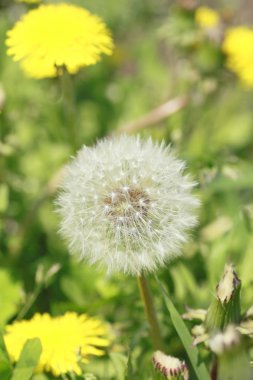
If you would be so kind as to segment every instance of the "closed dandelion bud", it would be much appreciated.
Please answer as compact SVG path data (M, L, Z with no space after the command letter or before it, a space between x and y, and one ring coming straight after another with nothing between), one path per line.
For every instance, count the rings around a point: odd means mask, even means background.
M160 351L156 351L154 354L152 359L155 369L164 376L165 379L172 380L188 380L189 378L189 372L187 367L184 361L179 360L178 358L167 355Z
M181 246L187 239L187 231L196 224L195 210L200 203L191 193L194 183L183 173L185 166L183 162L176 159L171 149L163 144L154 143L151 139L143 141L138 137L122 136L117 138L107 139L100 142L93 148L83 147L67 168L67 172L57 201L59 213L62 219L60 233L68 243L70 251L78 254L81 259L86 259L89 263L105 267L108 272L122 272L140 276L143 272L152 272L181 254Z
M223 329L229 324L232 323L238 324L240 321L240 294L241 282L238 277L232 265L226 265L222 278L218 284L216 288L216 293L215 298L211 304L208 310L205 321L205 327L208 332Z
M217 380L253 380L253 371L250 367L249 360L246 350L241 339L240 333L237 330L234 325L229 325L223 332L219 332L210 339L208 343L210 348L218 357L218 365L217 369L218 375Z

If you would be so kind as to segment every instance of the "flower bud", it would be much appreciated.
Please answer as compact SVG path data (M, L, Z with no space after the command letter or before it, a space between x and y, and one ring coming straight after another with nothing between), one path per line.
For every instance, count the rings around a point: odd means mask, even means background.
M178 358L167 355L160 351L156 351L154 354L152 359L155 369L159 371L163 376L164 374L165 379L172 380L189 380L189 374L188 369L184 361L179 360Z
M216 288L216 296L209 308L206 316L205 323L205 327L208 332L219 330L223 330L229 323L233 323L238 324L240 321L240 292L241 282L237 276L233 266L229 264L225 266L224 273Z

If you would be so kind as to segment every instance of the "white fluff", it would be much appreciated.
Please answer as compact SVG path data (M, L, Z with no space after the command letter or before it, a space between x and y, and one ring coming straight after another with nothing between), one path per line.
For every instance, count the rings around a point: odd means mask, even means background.
M122 272L138 275L144 272L152 272L180 254L181 245L187 240L187 230L196 224L194 209L199 206L199 201L190 193L195 184L183 173L185 163L175 158L170 148L162 144L154 143L150 138L147 142L138 137L124 136L102 140L94 148L83 147L69 165L57 201L58 211L62 218L60 233L67 241L71 252L79 254L81 259L86 259L89 263L106 267L108 272Z

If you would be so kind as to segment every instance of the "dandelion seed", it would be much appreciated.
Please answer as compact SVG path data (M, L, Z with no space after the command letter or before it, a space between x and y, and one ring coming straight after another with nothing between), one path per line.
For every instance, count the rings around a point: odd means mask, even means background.
M73 372L80 376L82 372L79 363L88 363L90 355L100 356L104 354L104 348L109 345L109 341L106 335L107 330L105 325L97 319L89 317L86 315L79 315L73 312L69 312L64 315L57 317L52 317L48 314L37 314L30 320L17 321L10 325L6 326L6 332L4 338L7 350L13 362L17 362L22 349L27 340L37 337L41 340L43 350L37 368L37 372L51 372L55 377L69 372Z
M61 227L60 232L68 243L71 252L77 253L81 259L86 259L89 263L98 264L106 268L108 272L125 272L134 275L139 275L145 272L152 272L175 257L181 254L181 246L187 239L187 231L196 224L195 210L200 203L191 193L194 183L184 173L184 163L176 158L170 148L163 144L159 145L151 140L143 141L139 138L123 136L119 138L107 139L100 142L93 148L83 147L67 168L67 172L57 201L58 211L61 217ZM77 217L80 211L85 222L81 229ZM101 184L100 174L104 172L104 184ZM124 174L119 181L117 175L121 170ZM86 199L85 205L81 200L84 195ZM94 201L94 194L98 194L98 199Z
M110 33L104 23L99 17L92 14L86 9L72 5L63 3L61 4L54 4L42 5L38 8L30 11L7 32L7 36L6 45L9 47L7 53L12 56L15 61L21 61L21 65L27 75L37 78L54 77L61 74L63 66L70 73L75 73L82 67L92 65L98 62L101 58L101 54L105 54L110 55L113 49L113 43Z

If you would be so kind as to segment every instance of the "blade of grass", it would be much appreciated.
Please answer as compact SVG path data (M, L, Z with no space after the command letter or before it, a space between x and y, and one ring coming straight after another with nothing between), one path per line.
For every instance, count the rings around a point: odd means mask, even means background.
M156 280L163 296L164 302L169 313L173 324L176 331L186 351L197 378L199 380L211 380L210 376L204 363L200 361L199 353L196 347L193 346L192 342L192 338L183 320L170 299L168 294L161 283L156 276Z
M125 379L125 375L127 363L127 358L123 355L119 353L115 352L114 353L110 353L109 355L115 370L116 374L118 380L123 380Z
M24 346L21 352L19 359L12 375L11 380L30 380L38 363L42 350L41 342L38 338L34 338L27 341Z
M9 380L11 376L12 370L12 365L9 358L4 341L3 336L1 330L0 333L0 379L3 380Z

